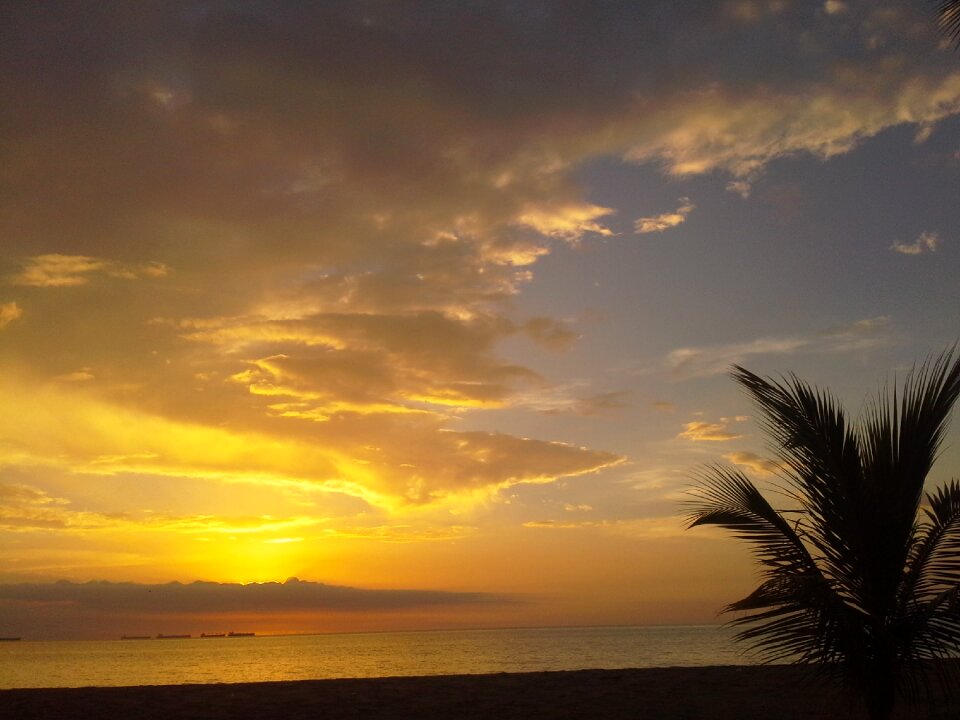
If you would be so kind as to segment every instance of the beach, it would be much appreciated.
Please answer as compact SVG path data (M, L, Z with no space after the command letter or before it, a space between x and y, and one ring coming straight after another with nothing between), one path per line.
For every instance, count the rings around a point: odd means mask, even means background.
M864 717L861 709L837 688L810 677L806 669L794 666L660 668L325 680L283 682L88 688L0 690L0 717L22 720L49 719L66 720L97 717L179 720L277 720L322 719L457 720L465 719L526 720L581 718L601 718L605 720L694 720L700 718L715 720L802 720ZM913 705L901 704L895 717L943 719L960 717L960 705L935 696Z

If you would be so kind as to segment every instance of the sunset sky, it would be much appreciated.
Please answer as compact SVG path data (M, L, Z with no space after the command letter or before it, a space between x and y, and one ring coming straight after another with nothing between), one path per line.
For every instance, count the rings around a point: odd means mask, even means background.
M791 372L836 391L854 415L881 385L960 339L960 55L942 38L926 0L732 0L728 2L321 2L5 2L0 18L0 635L84 637L242 629L275 632L540 625L715 622L719 608L749 591L755 576L744 548L714 530L685 531L680 502L703 463L732 462L761 482L774 478L754 409L725 373L733 362L770 375ZM931 482L960 476L960 425L955 423Z

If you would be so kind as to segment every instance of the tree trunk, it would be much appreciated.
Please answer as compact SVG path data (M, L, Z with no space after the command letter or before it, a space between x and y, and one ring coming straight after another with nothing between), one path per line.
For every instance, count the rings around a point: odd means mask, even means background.
M893 663L878 663L878 667L873 668L873 672L869 673L869 678L865 692L869 720L890 720L894 707L896 696L897 676L896 671L891 667Z
M870 720L891 720L894 703L894 692L892 688L878 688L868 695L867 702L868 716Z

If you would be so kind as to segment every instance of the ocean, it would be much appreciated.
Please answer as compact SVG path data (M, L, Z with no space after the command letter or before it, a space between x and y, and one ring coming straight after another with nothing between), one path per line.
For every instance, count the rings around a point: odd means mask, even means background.
M751 664L751 659L732 640L731 630L710 624L705 626L598 627L433 631L253 637L88 641L25 641L0 643L0 689L42 687L116 686L277 681L334 678L518 672L560 670Z

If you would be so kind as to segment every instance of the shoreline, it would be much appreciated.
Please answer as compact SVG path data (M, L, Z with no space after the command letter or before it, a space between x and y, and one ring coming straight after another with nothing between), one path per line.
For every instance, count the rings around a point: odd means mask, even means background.
M600 718L607 720L673 720L701 718L716 720L804 720L845 716L851 720L865 716L860 706L840 689L813 676L807 667L786 665L761 666L721 666L596 670L286 681L257 683L13 689L0 691L0 705L9 716L27 720L109 717L163 718L169 720L282 719L297 720L301 718L406 720L415 718L443 720L494 718L501 720ZM960 716L958 697L947 703L939 693L915 705L900 702L895 718L921 717L942 720Z

